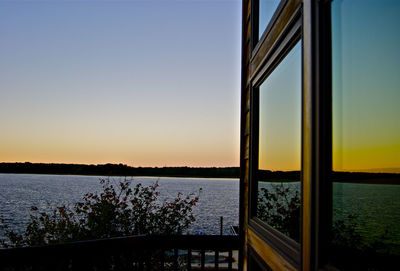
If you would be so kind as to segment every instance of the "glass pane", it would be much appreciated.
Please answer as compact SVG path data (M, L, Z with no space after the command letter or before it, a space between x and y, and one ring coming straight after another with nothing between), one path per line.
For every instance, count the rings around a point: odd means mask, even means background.
M400 95L400 56L399 52L400 36L400 1L370 1L343 0L332 3L333 95L333 168L334 172L333 195L333 221L332 262L342 270L391 270L390 265L398 262L400 251Z
M259 110L259 134L258 189L257 217L293 239L299 242L300 212L300 189L301 123L301 42L298 43L263 83L260 87Z
M265 30L275 11L279 4L280 0L260 0L259 3L259 32L258 37L260 38Z

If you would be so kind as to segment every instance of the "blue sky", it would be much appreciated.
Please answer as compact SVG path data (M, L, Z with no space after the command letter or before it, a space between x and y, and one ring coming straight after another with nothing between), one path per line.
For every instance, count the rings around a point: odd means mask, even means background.
M238 166L239 157L241 1L166 1L0 1L0 96L0 123L2 130L0 137L0 161L62 162L83 163L124 163L135 166L169 166L176 165L199 166Z

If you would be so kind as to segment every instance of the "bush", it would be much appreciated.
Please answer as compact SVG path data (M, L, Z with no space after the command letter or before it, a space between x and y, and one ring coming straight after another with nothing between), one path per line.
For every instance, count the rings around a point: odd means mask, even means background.
M281 232L289 236L299 242L300 234L300 208L301 204L300 193L297 189L291 189L282 183L278 184L271 184L269 188L261 188L258 195L257 212L257 217Z
M260 188L257 205L257 217L264 221L276 229L297 241L300 239L301 211L300 212L301 204L300 191L296 188L287 186L282 183L277 184L271 183L268 188ZM357 230L358 224L357 220L358 216L354 214L351 214L343 219L336 219L333 223L331 231L332 237L332 244L337 245L359 248L362 247L362 238L360 234Z
M172 234L182 234L195 219L192 213L192 209L198 201L201 188L197 194L193 193L186 196L179 192L176 198L169 200L159 201L158 182L148 186L144 186L140 183L131 188L131 181L125 179L114 186L109 179L101 179L102 189L101 193L88 193L83 196L83 200L77 203L71 208L64 206L55 207L51 212L40 212L36 206L31 208L30 220L23 234L19 234L9 229L2 217L0 225L4 232L5 240L0 240L0 244L4 247L36 246L76 241L145 234L161 235Z
M387 266L394 266L398 261L398 251L390 242L390 236L393 236L389 228L384 228L384 231L372 238L367 238L362 235L362 225L357 214L351 213L347 215L333 220L330 235L330 246L329 261L341 270L390 270ZM281 183L279 184L271 183L267 188L260 188L258 195L257 210L257 217L264 221L271 226L295 240L299 242L301 221L300 217L301 199L301 194L294 186L290 187Z

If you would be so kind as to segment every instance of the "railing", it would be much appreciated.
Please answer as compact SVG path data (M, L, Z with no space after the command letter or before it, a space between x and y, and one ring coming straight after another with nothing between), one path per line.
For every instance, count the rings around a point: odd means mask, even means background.
M239 247L239 236L234 236L179 235L175 236L135 236L69 243L37 247L29 247L0 250L0 271L51 270L51 271L66 270L94 270L130 270L134 271L157 270L237 270L237 255Z

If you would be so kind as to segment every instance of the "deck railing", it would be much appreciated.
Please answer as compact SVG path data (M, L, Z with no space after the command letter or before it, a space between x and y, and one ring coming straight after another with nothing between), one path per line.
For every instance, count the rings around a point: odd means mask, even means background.
M142 271L149 270L231 270L237 269L237 252L239 248L239 236L179 235L172 236L139 236L125 237L51 245L38 247L30 247L7 249L0 249L0 271L49 270L53 271L64 270L83 270L88 271L113 270L117 271L122 270Z

